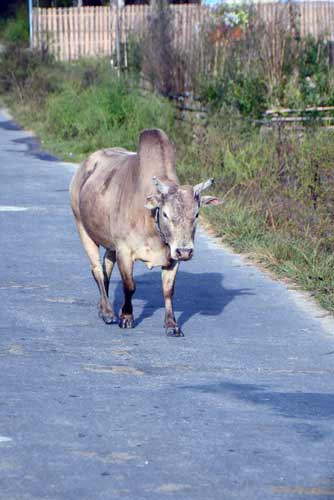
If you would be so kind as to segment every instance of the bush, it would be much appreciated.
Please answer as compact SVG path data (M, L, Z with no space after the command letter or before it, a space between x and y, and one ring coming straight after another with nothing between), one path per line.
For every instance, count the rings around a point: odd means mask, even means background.
M240 74L234 75L234 79L220 79L212 80L202 86L202 97L211 104L213 110L218 110L221 108L230 108L234 109L242 115L255 118L260 117L267 108L266 97L266 87L264 81L256 75L250 75Z
M22 6L20 7L16 7L16 11L14 16L3 22L0 31L0 38L3 42L8 43L22 44L25 45L29 42L29 25L28 12L26 7Z
M230 192L229 197L242 205L256 211L258 218L262 220L267 228L281 231L309 241L311 245L334 252L334 240L332 236L332 221L334 214L332 203L334 196L334 176L333 172L334 156L333 134L331 130L321 129L305 130L301 136L290 130L269 130L265 132L249 127L246 134L241 123L235 122L233 128L222 126L222 116L209 126L201 141L194 148L191 155L186 159L187 164L196 165L201 177L211 175L218 179L218 188L224 193ZM185 165L185 172L190 169Z
M46 52L32 51L24 46L16 43L9 43L5 46L5 50L0 54L0 91L4 94L14 92L19 100L27 99L31 99L39 104L44 97L58 88L60 77L60 69L61 65L56 64L53 58Z
M86 60L73 63L62 64L57 62L46 52L42 53L29 50L21 46L10 44L0 57L0 89L10 103L15 103L21 121L35 128L37 132L46 143L51 145L51 149L62 156L80 159L97 149L112 146L120 146L136 149L139 132L144 128L159 127L173 134L174 110L167 101L154 95L142 96L136 79L130 75L119 79L111 70L109 60Z
M45 123L47 134L60 144L66 142L68 148L73 154L81 156L98 149L109 146L121 146L136 150L139 132L143 129L155 126L171 132L173 125L173 111L169 104L155 96L143 97L136 86L130 82L114 78L110 77L101 83L87 87L78 94L73 82L69 82L60 93L50 96L45 105Z
M310 36L300 39L291 32L289 19L287 19L288 11L284 9L277 11L275 21L266 25L260 23L251 8L243 12L248 22L241 23L236 19L237 25L226 24L225 18L218 17L212 34L212 27L206 26L208 37L206 44L211 58L211 69L202 80L201 94L205 101L212 105L216 110L220 108L233 108L244 116L260 117L266 107L287 106L294 108L304 108L310 106L332 105L334 101L334 71L329 64L330 42ZM213 39L215 43L212 48ZM211 42L211 53L209 50Z

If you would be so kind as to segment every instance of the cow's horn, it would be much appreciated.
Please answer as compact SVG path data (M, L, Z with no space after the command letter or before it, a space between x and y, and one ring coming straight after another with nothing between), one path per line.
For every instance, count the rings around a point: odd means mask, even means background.
M199 196L201 193L203 191L208 188L214 183L214 179L212 178L211 178L206 181L198 184L193 187L194 192L195 196Z
M159 192L164 195L167 195L169 191L169 186L163 183L155 176L152 178L153 182L157 188L158 192Z

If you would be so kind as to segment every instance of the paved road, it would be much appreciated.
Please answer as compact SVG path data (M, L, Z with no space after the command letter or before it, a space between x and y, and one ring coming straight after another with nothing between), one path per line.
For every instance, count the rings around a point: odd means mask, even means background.
M137 294L134 302L137 324L135 330L123 332L116 326L107 326L97 318L97 293L69 211L67 188L74 169L39 151L36 141L0 114L0 223L1 239L0 312L0 500L56 499L67 500L123 499L128 500L226 500L334 498L334 331L312 312L300 307L289 290L218 246L203 233L197 238L197 254L193 261L183 264L177 280L176 310L186 336L183 340L164 337L162 328L163 312L159 270L149 271L137 264ZM121 299L119 276L115 274L112 284L118 310Z

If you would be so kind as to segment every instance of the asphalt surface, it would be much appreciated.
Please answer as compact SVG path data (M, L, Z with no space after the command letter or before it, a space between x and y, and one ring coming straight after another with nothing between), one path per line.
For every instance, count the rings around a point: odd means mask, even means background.
M134 301L136 328L129 331L106 325L97 316L97 288L91 277L87 259L79 241L69 207L67 187L75 169L40 151L35 139L18 129L4 114L0 114L0 225L1 249L0 296L0 500L52 499L73 500L117 499L136 500L310 499L334 499L334 332L330 318L325 325L321 313L306 303L299 304L293 292L218 245L201 231L197 238L195 259L182 265L176 283L176 313L185 334L183 339L166 338L163 329L163 304L159 269L148 271L141 263L136 266L137 290ZM117 271L111 279L117 311L122 299L120 279Z

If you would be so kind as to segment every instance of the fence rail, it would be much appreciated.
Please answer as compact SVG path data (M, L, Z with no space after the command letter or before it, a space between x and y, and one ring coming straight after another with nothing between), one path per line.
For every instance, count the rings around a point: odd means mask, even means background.
M109 55L114 53L116 46L117 7L113 6L101 7L88 7L56 8L33 8L33 47L40 48L47 45L52 53L60 60L73 60L81 57ZM301 36L310 34L318 38L322 37L334 41L334 2L328 1L313 1L315 2L277 3L262 3L254 4L258 18L267 23L274 23L284 8L288 17L292 13L287 10L293 8L298 30ZM194 4L172 5L174 24L175 42L184 46L191 46L193 36L198 30L202 22L210 16L210 9L205 6ZM151 5L131 5L119 10L119 18L121 41L125 42L129 34L143 34L147 29L152 10Z

